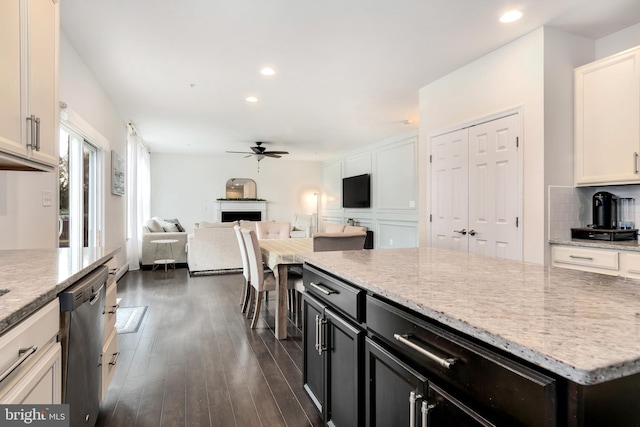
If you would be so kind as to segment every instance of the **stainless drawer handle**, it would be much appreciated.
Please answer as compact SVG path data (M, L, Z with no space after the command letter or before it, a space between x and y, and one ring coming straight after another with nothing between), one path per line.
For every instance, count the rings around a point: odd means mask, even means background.
M120 354L120 352L115 352L117 353L113 353L113 357L111 361L110 363L109 361L109 365L116 365Z
M20 349L18 352L19 358L0 375L0 383L5 379L14 371L21 365L32 355L37 351L37 346L30 346L32 347Z
M434 361L443 367L449 369L456 363L456 359L452 358L447 358L441 357L422 347L414 343L409 340L409 335L394 334L394 338L398 341L417 351L423 355Z
M319 355L322 355L320 340L321 327L320 316L316 314L315 319L315 348Z
M428 427L428 415L431 410L435 408L436 404L429 404L425 399L422 403L421 407L422 417L422 427Z
M639 158L638 152L634 152L634 174L638 174L639 170L638 169L638 156Z
M117 304L111 307L113 308L107 313L111 314L115 314L118 308L119 308L119 304Z
M40 118L38 117L37 116L35 120L36 124L36 138L35 136L36 144L35 149L36 151L40 151Z
M592 261L593 259L593 257L582 256L574 255L569 255L570 258L575 259L587 260Z
M322 285L319 285L315 283L311 282L310 281L310 286L311 286L321 292L326 295L330 295L336 293L337 293L337 291L330 289Z

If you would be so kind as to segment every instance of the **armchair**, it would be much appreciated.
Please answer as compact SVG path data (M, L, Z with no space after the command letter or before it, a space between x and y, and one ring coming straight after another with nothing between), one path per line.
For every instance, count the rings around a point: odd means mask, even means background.
M315 215L294 214L291 224L290 237L293 238L309 238L315 230Z

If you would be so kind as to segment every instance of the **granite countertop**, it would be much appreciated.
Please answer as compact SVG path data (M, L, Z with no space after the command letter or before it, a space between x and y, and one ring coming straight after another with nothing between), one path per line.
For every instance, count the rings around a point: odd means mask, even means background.
M599 240L577 239L568 239L552 238L548 240L550 244L559 244L572 246L607 249L621 250L632 251L636 251L640 252L639 240L621 241L605 241Z
M55 249L0 250L0 289L9 291L0 297L0 335L23 319L57 297L59 293L110 259L118 252L121 248L84 248L79 251L61 248Z
M640 372L640 282L611 276L527 263L491 258L478 255L422 247L420 248L308 253L302 255L304 261L336 275L356 285L530 362L580 384L595 384Z

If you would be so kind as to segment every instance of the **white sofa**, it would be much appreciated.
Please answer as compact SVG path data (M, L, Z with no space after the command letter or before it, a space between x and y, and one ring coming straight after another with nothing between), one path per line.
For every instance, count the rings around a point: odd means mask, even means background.
M251 221L234 221L217 223L201 222L197 224L194 232L189 234L187 240L187 262L190 275L221 274L238 272L242 270L242 261L236 235L233 227L239 224L241 227L255 229L255 223Z
M185 264L187 261L186 251L187 237L187 233L183 231L172 231L182 229L177 220L164 220L154 217L146 223L142 230L142 237L141 256L140 263L142 267L152 267L156 258L156 248L160 258L164 258L165 250L170 253L168 248L160 247L150 241L165 239L173 239L179 241L176 243L172 243L170 249L173 253L176 264Z

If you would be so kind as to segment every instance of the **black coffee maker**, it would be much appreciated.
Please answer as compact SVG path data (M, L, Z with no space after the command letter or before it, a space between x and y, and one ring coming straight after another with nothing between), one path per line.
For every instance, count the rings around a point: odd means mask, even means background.
M593 196L593 228L612 230L618 228L618 197L611 193L602 191L600 192L596 192Z

